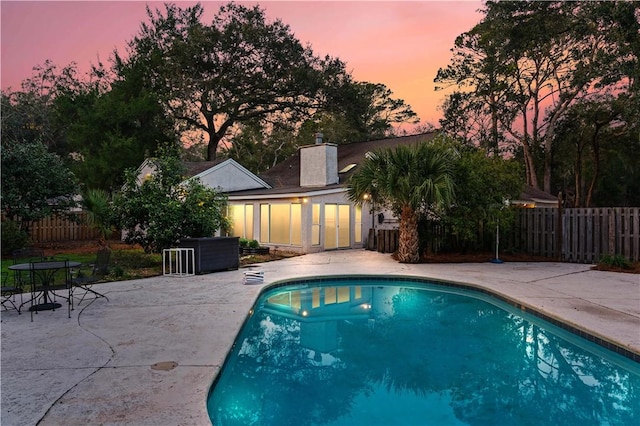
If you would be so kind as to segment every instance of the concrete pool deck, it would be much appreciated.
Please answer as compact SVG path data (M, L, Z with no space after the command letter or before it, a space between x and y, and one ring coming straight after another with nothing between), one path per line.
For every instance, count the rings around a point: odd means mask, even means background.
M640 355L640 275L592 271L591 265L560 263L399 264L388 255L362 250L347 250L318 253L262 264L254 268L265 272L265 282L261 285L243 285L243 269L185 278L163 276L139 280L100 284L97 288L110 298L81 304L68 319L65 305L60 310L39 312L31 323L29 312L2 311L1 319L1 425L209 425L206 407L207 392L253 303L264 286L284 279L344 274L389 275L423 277L469 284L492 291L614 343Z

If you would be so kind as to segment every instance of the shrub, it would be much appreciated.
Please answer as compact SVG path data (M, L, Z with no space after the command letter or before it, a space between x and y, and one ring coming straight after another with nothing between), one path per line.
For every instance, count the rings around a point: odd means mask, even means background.
M140 184L138 173L135 169L128 170L125 175L125 184L122 191L114 200L114 222L121 229L126 230L125 242L142 246L147 253L160 253L163 249L176 246L182 238L211 237L219 229L225 229L229 226L223 214L226 210L226 196L204 185L197 179L184 180L184 167L176 156L161 150L161 157L151 160L151 166L156 171L148 176Z
M631 265L630 261L621 254L609 255L611 254L606 254L601 257L599 264L604 265L611 267L616 267L624 269L630 269Z
M1 232L1 239L2 255L6 255L15 250L20 249L26 246L29 237L25 231L20 229L17 223L11 220L2 221Z
M242 247L247 247L249 242L249 240L245 238L240 238L239 241L239 246Z
M248 247L251 248L259 248L260 246L259 242L256 240L254 239L248 242Z

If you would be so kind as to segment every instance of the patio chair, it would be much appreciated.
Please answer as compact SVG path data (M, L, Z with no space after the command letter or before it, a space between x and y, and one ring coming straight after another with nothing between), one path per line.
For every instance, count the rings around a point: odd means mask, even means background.
M12 251L12 257L14 265L18 264L29 263L44 260L44 250L34 247L29 247ZM14 285L23 289L28 289L31 283L30 272L29 270L22 270L18 271L14 271Z
M94 298L102 297L108 301L108 297L92 288L93 285L103 279L108 272L108 268L111 252L110 248L106 247L99 250L96 255L96 261L91 267L91 273L87 275L80 269L72 280L72 293L75 293L76 290L80 291L84 291L81 296L78 305L82 303L82 302L89 293L93 294Z
M23 291L22 287L18 286L15 281L9 282L9 272L2 272L1 279L1 303L2 307L6 310L11 309L7 306L10 305L14 309L20 314L20 308L23 302ZM16 296L20 294L20 304L16 306Z

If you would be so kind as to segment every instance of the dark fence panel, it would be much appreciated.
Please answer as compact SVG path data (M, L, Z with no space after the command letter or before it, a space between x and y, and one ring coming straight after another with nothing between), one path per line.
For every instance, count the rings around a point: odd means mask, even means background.
M596 263L604 254L621 255L633 261L640 261L640 208L635 207L627 208L572 208L568 209L546 208L522 209L518 211L514 226L508 235L507 241L510 247L530 254L559 259L563 261L579 263ZM561 245L560 254L557 248Z

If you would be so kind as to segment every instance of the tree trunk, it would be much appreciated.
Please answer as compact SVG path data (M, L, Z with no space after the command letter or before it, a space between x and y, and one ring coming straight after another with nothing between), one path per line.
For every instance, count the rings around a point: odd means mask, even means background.
M214 161L216 158L217 149L218 141L211 140L211 137L209 143L208 141L207 150L207 154L206 161Z
M525 165L526 179L528 185L534 188L539 189L533 156L529 143L525 140L523 143L523 149L524 159Z
M600 129L606 124L604 123L596 123L596 127L591 141L593 154L593 173L590 185L587 194L586 200L585 207L590 207L593 194L599 174L599 162L600 164L599 145L598 138Z
M399 239L398 260L403 263L418 263L420 260L419 246L418 229L418 222L415 212L411 207L405 206L402 210L400 219L399 232Z
M573 207L580 207L580 200L582 196L581 184L582 180L582 146L580 142L578 142L579 147L576 154L575 173L574 185L575 187L574 200Z

